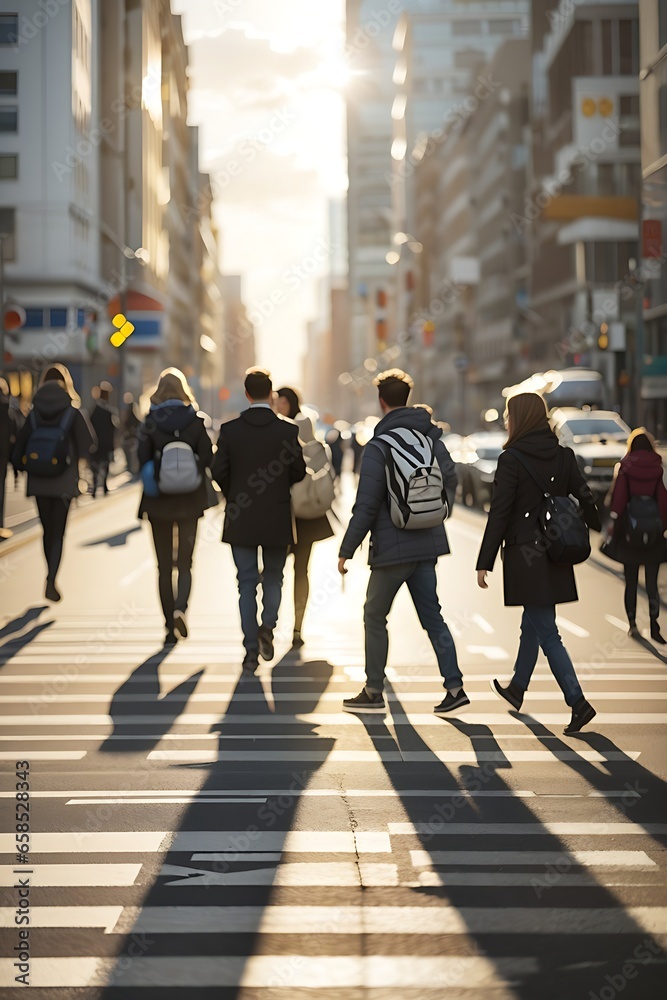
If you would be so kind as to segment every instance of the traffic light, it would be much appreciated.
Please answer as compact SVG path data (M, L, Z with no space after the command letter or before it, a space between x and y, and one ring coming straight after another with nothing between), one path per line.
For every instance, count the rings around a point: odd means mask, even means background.
M603 351L608 349L609 343L609 327L607 322L600 323L598 339L598 348Z
M115 348L120 348L123 344L134 331L135 327L122 313L117 313L112 320L112 324L116 329L110 338L110 342Z

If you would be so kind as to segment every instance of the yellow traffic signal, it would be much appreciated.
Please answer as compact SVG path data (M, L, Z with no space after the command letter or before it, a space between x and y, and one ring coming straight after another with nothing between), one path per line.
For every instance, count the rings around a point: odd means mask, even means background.
M601 350L607 350L609 345L609 335L608 337L609 328L608 324L604 322L600 324L599 330L598 343L598 348Z
M110 338L110 344L119 349L122 345L134 331L135 327L122 313L117 313L112 320L112 324L116 329Z

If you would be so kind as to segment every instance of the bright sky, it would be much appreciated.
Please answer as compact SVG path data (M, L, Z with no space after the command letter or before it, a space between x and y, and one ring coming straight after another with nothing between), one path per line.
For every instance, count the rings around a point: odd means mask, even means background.
M257 361L271 369L277 382L301 383L301 357L306 347L306 322L316 315L314 280L297 278L323 257L319 273L327 273L328 236L327 203L329 198L343 196L347 185L342 87L345 83L344 44L344 0L172 0L172 11L183 14L185 39L190 48L189 124L199 125L201 169L211 174L216 203L215 216L220 232L221 266L226 273L241 273L244 278L244 297L249 310L266 314L257 330ZM272 292L281 304L270 305Z

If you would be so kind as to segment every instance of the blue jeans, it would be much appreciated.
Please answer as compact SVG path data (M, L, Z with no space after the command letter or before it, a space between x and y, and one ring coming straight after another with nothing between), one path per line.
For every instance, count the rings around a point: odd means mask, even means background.
M236 566L239 592L239 604L244 641L244 646L247 652L256 654L258 650L257 589L260 582L260 574L258 562L259 547L232 546L232 554ZM262 547L262 558L263 566L261 575L262 593L262 625L272 631L276 628L281 600L284 567L287 555L287 548Z
M556 610L554 606L548 607L524 607L521 628L521 638L514 670L513 680L524 692L528 688L536 663L540 647L546 655L551 670L564 695L567 705L571 707L584 696L578 681L572 661L562 642L556 622Z
M426 630L436 655L439 668L447 689L461 687L462 683L453 636L443 619L437 593L436 564L434 560L401 564L372 569L364 610L366 671L368 689L383 692L388 649L387 618L398 590L406 582L422 627Z

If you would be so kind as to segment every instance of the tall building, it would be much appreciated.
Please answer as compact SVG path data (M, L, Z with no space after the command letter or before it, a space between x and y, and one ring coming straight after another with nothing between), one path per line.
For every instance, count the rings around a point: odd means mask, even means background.
M528 356L535 370L583 363L603 372L611 400L631 414L636 348L638 297L628 293L638 261L638 208L640 192L639 69L638 4L627 0L582 0L575 4L562 2L546 17L551 5L544 0L534 0L532 45L533 73L531 113L532 141L529 187L523 209L515 222L526 235L530 260Z
M0 168L0 233L5 232L5 300L25 309L25 325L6 340L13 367L27 370L29 383L50 360L61 360L71 368L76 384L84 396L99 378L109 378L117 387L140 394L166 364L178 364L196 378L210 362L202 362L202 315L208 314L212 327L206 331L213 341L221 338L222 309L201 290L204 281L219 294L215 235L210 220L210 183L199 172L196 131L187 126L188 58L179 18L171 14L169 0L75 0L67 4L22 3L19 16L0 0ZM135 330L119 350L111 346L112 318L120 311L132 321Z
M238 275L223 275L221 283L224 307L224 335L225 357L224 363L225 381L223 395L225 404L230 412L242 410L246 404L243 386L244 371L256 364L255 355L255 342L254 327L248 316L242 293L242 277Z
M640 399L638 422L643 422L661 438L667 436L667 267L665 261L665 234L667 230L667 5L661 0L640 0L640 92L643 184L642 189L643 216L642 263L637 277L643 289L643 335L637 346L637 367L639 371Z
M527 33L528 0L481 0L462 3L457 0L408 0L384 5L380 12L366 0L348 0L347 49L353 74L348 105L348 151L350 180L348 199L349 279L351 338L350 365L356 369L367 358L382 355L387 345L403 335L414 300L414 274L422 268L416 259L421 241L414 238L415 202L414 174L427 134L443 135L448 119L455 118L471 94L470 84L472 71L489 60L503 39Z
M100 37L99 3L94 0L75 0L47 15L37 0L15 3L0 1L0 245L4 258L4 298L7 306L18 305L26 311L23 328L5 336L5 370L13 373L12 390L30 396L34 373L55 360L63 360L70 366L80 387L103 372L95 360L96 310L88 308L102 286L99 229L100 176L99 83L95 69Z

